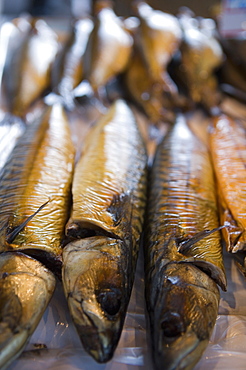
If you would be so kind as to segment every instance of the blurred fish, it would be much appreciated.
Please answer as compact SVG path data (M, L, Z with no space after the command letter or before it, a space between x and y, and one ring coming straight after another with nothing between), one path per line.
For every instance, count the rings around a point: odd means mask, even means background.
M57 36L44 20L38 19L33 21L29 31L13 50L10 58L4 69L3 76L3 81L6 97L6 102L7 110L14 115L22 117L27 111L30 106L50 85L50 73L51 65L55 57L58 50L58 45Z
M85 77L90 83L94 91L98 91L102 87L114 77L124 71L129 60L133 43L132 37L119 17L117 17L113 10L111 1L97 1L95 7L95 24L89 38L84 60L84 67Z
M83 153L76 167L72 189L73 199L73 207L71 215L66 227L67 238L78 239L67 244L63 251L63 282L65 294L67 298L70 312L84 347L97 362L106 362L112 357L120 337L132 288L144 214L146 195L146 176L147 158L146 151L132 112L123 100L117 100L99 122L95 124L86 140Z
M216 283L226 289L226 280L222 256L222 247L219 227L213 171L207 147L197 139L187 126L184 116L179 115L176 122L164 139L157 150L150 176L148 209L147 213L145 245L146 299L149 319L153 359L156 369L192 369L200 358L207 345L217 317L219 301L219 290Z

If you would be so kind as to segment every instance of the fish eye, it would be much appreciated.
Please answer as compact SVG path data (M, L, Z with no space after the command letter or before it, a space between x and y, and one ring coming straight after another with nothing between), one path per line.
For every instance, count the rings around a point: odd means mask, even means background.
M163 335L168 338L175 338L180 335L185 331L185 325L183 320L179 313L168 312L164 314L164 317L161 323L161 327Z
M111 316L112 316L116 315L119 311L121 306L121 292L117 289L111 289L109 290L102 291L98 294L97 299L98 301L104 311Z

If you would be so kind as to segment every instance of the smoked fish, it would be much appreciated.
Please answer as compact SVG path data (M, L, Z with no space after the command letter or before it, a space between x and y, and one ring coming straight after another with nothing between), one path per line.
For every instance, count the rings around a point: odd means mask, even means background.
M218 81L215 75L215 70L219 68L222 65L224 58L223 50L219 42L214 36L212 32L208 33L205 28L200 27L198 20L193 17L189 14L185 12L178 17L183 31L183 38L180 46L181 62L178 73L187 89L190 96L195 103L201 104L207 108L212 108L217 106L221 101L221 95L218 86Z
M21 39L17 46L14 48L8 63L7 62L3 72L3 82L6 98L6 104L8 112L20 117L23 117L32 103L50 86L50 74L51 66L54 60L58 50L58 42L56 33L48 26L44 20L38 19L31 22L31 26L25 37Z
M71 195L70 191L73 173L74 149L70 136L70 132L67 118L61 105L57 104L52 107L48 107L41 118L27 127L25 132L19 139L8 160L1 171L0 178L0 295L0 367L4 366L14 359L24 347L29 337L36 327L46 308L55 288L55 274L59 275L61 267L61 255L65 224L68 218Z
M72 92L75 87L77 87L82 80L84 75L83 66L83 59L87 44L90 33L92 30L94 25L92 19L86 17L77 20L74 24L72 30L68 39L58 54L56 59L52 67L51 74L52 86L53 90L62 96L68 99Z
M84 57L84 65L85 79L87 79L95 92L104 86L113 78L120 73L124 71L129 60L133 43L132 37L119 17L117 17L112 8L112 3L109 1L97 1L95 5L95 16L94 27L90 35Z
M217 317L220 296L217 283L222 289L226 289L226 280L222 256L222 248L217 209L214 176L207 147L195 137L189 128L183 115L178 115L174 125L167 134L158 148L150 174L148 202L144 242L146 298L154 365L156 369L192 369L200 358L207 345Z
M182 31L178 19L173 15L159 10L155 10L143 1L137 1L134 7L137 15L140 21L139 30L137 41L141 48L142 54L144 57L149 73L155 84L156 88L160 88L164 91L172 95L177 95L177 87L167 72L167 68L173 56L179 48L182 38Z
M246 172L245 166L246 156L246 140L245 129L239 120L234 119L223 113L212 118L213 124L209 134L211 154L216 175L218 187L218 193L220 208L220 219L221 225L227 226L221 230L226 244L227 250L234 253L238 251L246 249L246 199L245 194Z
M73 204L71 215L66 227L67 238L73 239L65 247L63 251L63 264L62 275L65 294L72 317L84 347L89 354L98 362L106 362L112 357L120 337L132 288L144 215L146 197L147 161L146 151L133 114L128 105L122 100L117 100L109 109L107 113L97 122L87 136L81 157L75 168L72 190Z

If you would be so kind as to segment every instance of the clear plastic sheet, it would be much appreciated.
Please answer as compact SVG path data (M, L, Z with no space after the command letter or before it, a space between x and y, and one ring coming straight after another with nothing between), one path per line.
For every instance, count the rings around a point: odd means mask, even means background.
M143 256L140 254L135 282L121 338L113 359L106 364L97 364L83 349L76 331L71 320L61 284L58 282L56 291L40 323L21 356L10 366L8 370L27 370L36 369L63 370L67 369L76 370L110 370L114 369L125 370L152 369L151 356L146 337L146 328L143 273ZM194 370L216 369L227 370L245 368L246 358L246 279L239 271L232 255L225 253L225 262L228 281L228 292L221 292L221 297L218 317L210 342L199 363L195 366Z

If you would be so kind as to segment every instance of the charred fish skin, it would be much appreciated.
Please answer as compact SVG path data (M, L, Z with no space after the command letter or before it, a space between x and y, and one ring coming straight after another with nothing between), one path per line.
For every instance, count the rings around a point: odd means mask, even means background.
M39 262L19 252L6 252L1 254L0 259L0 368L5 369L18 357L23 350L29 338L37 326L51 298L55 288L56 282L54 275Z
M146 234L144 243L145 257L146 291L146 298L150 324L153 357L156 369L191 369L200 358L209 340L218 313L219 297L218 283L223 289L227 288L222 255L222 249L218 218L213 171L208 151L188 128L183 116L178 116L175 124L164 139L163 143L159 146L150 175L149 192L149 200L146 221ZM213 231L207 234L206 230Z
M220 223L225 226L222 231L223 237L225 241L227 250L234 253L241 250L245 250L246 244L246 235L245 230L246 226L245 217L246 213L245 192L245 170L246 152L245 147L246 141L245 134L245 130L238 120L232 118L225 114L218 115L212 118L213 125L209 133L210 146L212 158L218 185L218 194L220 209Z
M7 107L10 113L23 118L30 106L50 85L50 76L51 66L58 50L58 45L57 36L53 30L48 26L44 20L39 19L32 22L32 26L24 39L13 51L11 62L6 67L4 71L3 78L4 87L6 91L7 103Z
M124 101L118 100L111 107L108 112L94 127L87 138L82 156L76 167L72 189L73 197L73 208L66 229L67 236L79 240L67 244L63 251L63 281L65 294L68 300L70 311L85 349L99 362L106 362L112 357L120 336L133 283L144 216L146 198L147 158L146 152L132 112Z
M17 250L37 256L43 254L45 258L59 262L61 258L61 243L68 214L68 209L70 205L70 189L73 175L74 157L74 147L70 135L70 131L67 118L62 105L58 104L47 108L42 116L35 122L27 127L25 133L21 136L2 171L0 178L0 197L1 201L0 218L1 225L0 234L0 251Z

